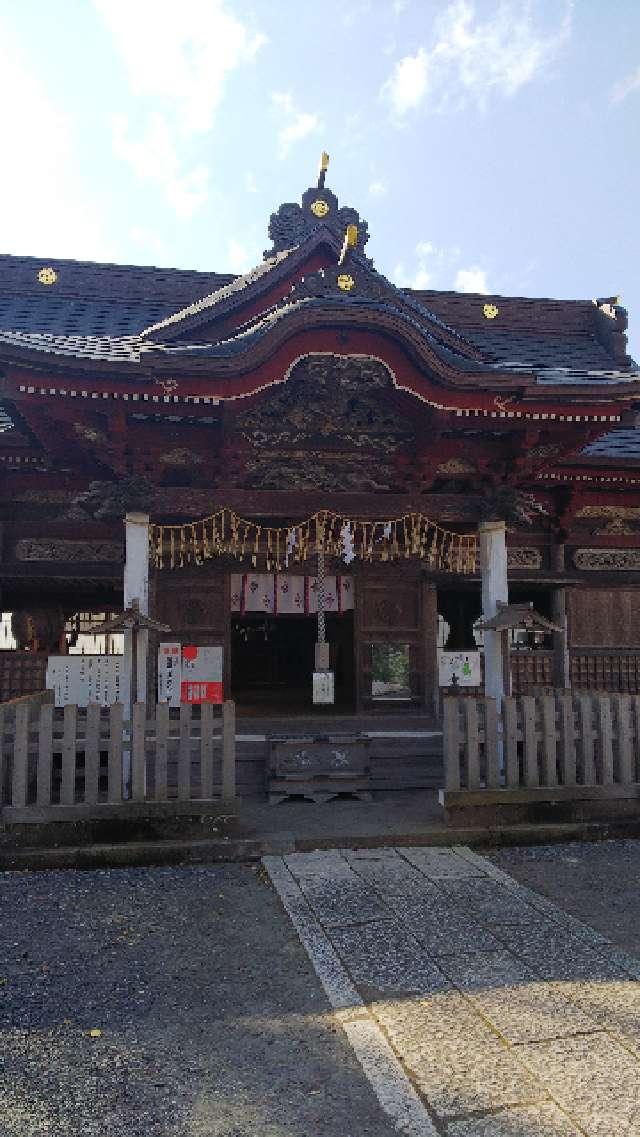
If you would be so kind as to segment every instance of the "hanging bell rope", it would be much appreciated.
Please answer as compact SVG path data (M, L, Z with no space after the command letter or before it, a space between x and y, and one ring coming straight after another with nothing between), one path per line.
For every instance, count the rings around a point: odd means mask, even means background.
M321 511L304 521L282 527L266 526L242 518L230 509L223 508L200 520L179 525L150 524L150 559L156 569L201 565L212 558L227 555L256 567L261 553L264 557L267 571L281 572L292 563L302 563L320 551L349 563L356 557L368 562L378 561L385 562L416 556L435 570L466 574L475 572L477 560L477 539L475 533L463 534L446 530L420 513L409 513L400 517L379 521L355 519L328 511Z

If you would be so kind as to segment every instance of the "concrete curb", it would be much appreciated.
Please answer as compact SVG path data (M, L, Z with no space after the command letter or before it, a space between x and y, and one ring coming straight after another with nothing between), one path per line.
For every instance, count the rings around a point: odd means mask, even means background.
M541 825L515 825L497 829L432 827L416 832L387 832L371 835L336 834L328 837L296 838L294 834L285 832L269 837L192 840L167 840L47 847L17 847L0 849L0 871L36 871L46 869L87 869L214 862L226 863L259 861L263 856L282 856L290 853L335 848L376 848L386 846L445 846L458 845L492 847L519 845L550 844L571 841L598 841L620 837L640 836L640 820L634 819L615 823L564 823Z

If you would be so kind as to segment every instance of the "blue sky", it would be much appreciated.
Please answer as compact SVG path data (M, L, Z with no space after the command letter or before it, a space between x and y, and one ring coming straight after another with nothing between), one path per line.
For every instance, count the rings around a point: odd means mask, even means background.
M637 0L529 2L398 0L170 0L0 0L0 90L4 167L0 183L0 251L52 259L66 257L240 272L258 261L265 247L269 213L284 200L295 200L314 181L321 149L332 154L328 183L344 204L354 205L370 223L369 252L383 273L402 285L576 298L618 295L629 309L632 349L640 357L640 228L637 215L640 180L640 5Z

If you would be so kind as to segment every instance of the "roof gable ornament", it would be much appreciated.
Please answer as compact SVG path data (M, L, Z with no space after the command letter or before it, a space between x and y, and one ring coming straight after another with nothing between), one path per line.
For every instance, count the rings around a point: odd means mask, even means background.
M325 185L330 155L323 151L316 186L310 187L302 196L301 203L283 203L276 212L271 215L268 231L273 246L264 253L265 260L294 247L323 226L341 240L349 226L357 230L356 248L361 254L369 237L368 226L355 209L347 206L339 207L338 199Z

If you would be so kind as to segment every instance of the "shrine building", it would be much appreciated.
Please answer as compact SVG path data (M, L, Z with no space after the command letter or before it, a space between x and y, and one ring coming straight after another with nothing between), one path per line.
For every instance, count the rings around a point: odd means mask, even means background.
M0 256L1 504L0 584L4 617L0 658L0 700L40 690L48 653L75 650L92 623L123 608L124 511L141 508L151 516L151 612L181 643L224 645L224 683L241 710L309 705L318 609L318 532L323 542L325 629L340 711L433 712L438 698L438 649L467 652L480 644L481 597L475 538L479 519L506 519L510 600L530 603L558 629L547 635L514 634L511 664L515 693L556 686L640 693L640 448L638 368L626 352L627 315L616 298L560 300L413 290L394 286L367 257L368 223L325 186L326 162L316 184L272 213L263 262L245 276L14 256Z

